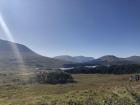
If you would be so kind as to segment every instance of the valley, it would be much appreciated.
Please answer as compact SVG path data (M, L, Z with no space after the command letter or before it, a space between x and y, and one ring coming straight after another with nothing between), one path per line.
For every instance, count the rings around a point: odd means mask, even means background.
M29 49L29 48L23 45L7 41L0 40L0 105L139 105L140 101L140 84L139 86L140 81L130 81L130 76L140 73L139 60L139 56L132 57L126 58L121 58L110 55L104 56L97 59L82 57L82 60L85 61L84 58L92 61L84 62L74 62L66 60L59 59L42 56ZM69 74L74 81L72 82L61 83L55 81L55 84L47 83L45 77L41 77L46 74L45 73L49 74L49 72L60 72L50 79L52 81L54 77L57 81L61 79L64 80L64 77ZM10 46L14 44L17 46L21 55L23 62L19 62L19 61ZM36 73L41 73L40 78L42 82L40 83L36 81L37 77ZM66 71L59 68L65 68L66 67ZM64 76L59 77L59 73ZM70 71L69 69L67 67L71 67Z
M140 30L140 0L0 0L0 105L140 105Z
M0 104L3 105L74 105L102 105L110 105L109 103L113 103L111 105L139 105L139 101L140 93L139 95L140 89L139 91L140 86L139 84L140 82L130 82L129 79L130 75L117 75L97 74L77 74L72 76L75 79L76 83L60 84L53 85L49 84L16 84L16 82L13 82L13 84L3 83L1 83L0 88ZM116 102L113 101L116 100ZM30 75L29 73L28 76Z

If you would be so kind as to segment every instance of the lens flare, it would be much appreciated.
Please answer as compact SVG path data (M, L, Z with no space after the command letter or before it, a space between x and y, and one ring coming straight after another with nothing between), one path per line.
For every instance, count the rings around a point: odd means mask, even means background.
M0 26L2 27L2 31L3 29L5 36L6 34L7 39L11 41L12 42L13 42L11 45L11 47L15 55L16 59L19 64L18 63L19 69L20 70L22 70L19 72L26 73L27 70L24 64L24 61L17 46L15 45L17 44L14 44L15 41L12 34L11 33L6 23L3 18L2 14L0 14Z

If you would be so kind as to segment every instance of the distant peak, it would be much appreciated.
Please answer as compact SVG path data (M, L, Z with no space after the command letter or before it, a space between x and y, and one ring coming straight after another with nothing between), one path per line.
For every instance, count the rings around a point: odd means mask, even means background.
M63 55L54 57L56 59L68 61L81 63L86 62L93 60L95 59L92 57L78 56L72 56L66 55Z
M99 58L120 58L113 55L106 55Z
M99 60L111 62L120 60L120 58L113 55L105 55L107 56L103 56L99 58Z

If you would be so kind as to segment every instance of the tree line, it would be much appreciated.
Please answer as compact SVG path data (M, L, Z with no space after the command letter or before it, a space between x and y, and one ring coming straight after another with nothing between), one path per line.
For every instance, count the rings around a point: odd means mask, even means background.
M127 74L136 73L140 73L140 65L133 64L129 64L127 65L119 65L105 66L98 66L94 68L90 68L84 67L80 66L82 67L75 67L75 68L70 70L66 70L65 72L75 74L80 73L89 74L93 74L97 73L102 74Z

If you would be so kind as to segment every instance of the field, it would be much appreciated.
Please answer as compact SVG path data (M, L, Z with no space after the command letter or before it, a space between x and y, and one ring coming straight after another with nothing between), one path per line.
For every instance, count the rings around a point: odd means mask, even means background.
M74 83L62 84L55 85L45 84L19 84L8 82L1 82L0 89L0 105L139 105L140 103L140 94L139 96L140 88L140 82L130 82L129 79L130 75L116 75L96 74L75 74L77 75L73 75L75 81Z

